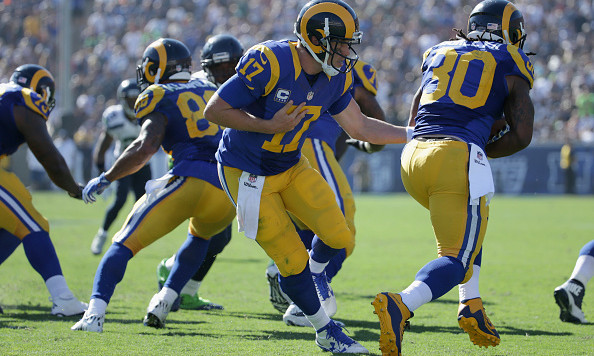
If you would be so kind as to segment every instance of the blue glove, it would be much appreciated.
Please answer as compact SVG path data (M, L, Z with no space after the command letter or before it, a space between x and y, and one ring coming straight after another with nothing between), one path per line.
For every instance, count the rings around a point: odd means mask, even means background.
M86 203L92 203L96 201L95 194L101 195L105 189L112 183L104 177L104 172L98 177L94 178L87 183L83 190L82 195L83 201Z

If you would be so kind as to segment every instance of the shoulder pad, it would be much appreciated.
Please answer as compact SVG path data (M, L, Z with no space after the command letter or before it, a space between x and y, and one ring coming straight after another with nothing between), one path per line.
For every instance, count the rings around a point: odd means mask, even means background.
M254 46L248 50L244 56L240 60L237 66L237 73L247 87L258 96L264 96L269 94L276 85L280 77L280 67L276 52L279 49L274 50L268 45L276 42L266 42Z
M533 65L529 59L522 50L517 47L513 45L507 45L507 50L510 54L517 66L521 73L529 83L531 89L533 87L534 77L534 69Z
M373 94L373 95L377 95L377 88L378 86L377 81L377 77L375 68L369 64L362 61L358 61L354 68L354 74L362 84L364 88Z
M47 120L50 112L49 108L46 103L40 95L28 88L21 88L21 93L25 102L25 106L36 113L40 115L46 120Z
M152 84L139 95L135 103L135 113L137 118L141 118L147 115L153 111L156 106L163 97L166 91L158 84Z

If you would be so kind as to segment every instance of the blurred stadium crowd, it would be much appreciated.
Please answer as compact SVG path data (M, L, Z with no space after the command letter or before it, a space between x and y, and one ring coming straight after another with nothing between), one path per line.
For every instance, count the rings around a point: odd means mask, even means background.
M159 37L171 37L183 41L194 53L194 70L199 70L200 49L210 34L229 33L239 38L246 48L268 39L294 38L292 26L306 0L72 0L73 38L72 74L70 82L75 100L73 118L80 129L75 139L81 145L92 146L102 113L106 106L115 103L116 88L123 79L136 76L135 68L145 46ZM534 143L562 142L568 140L585 143L594 143L594 4L592 0L517 0L517 4L525 16L528 36L525 51L537 53L531 57L535 68L535 83L531 94L536 107ZM349 0L350 5L357 11L364 36L358 51L361 58L377 67L379 84L379 100L391 122L406 123L410 103L420 81L420 65L423 53L429 46L454 36L452 28L466 28L466 18L477 1L461 0ZM0 4L0 80L7 81L16 66L25 63L39 63L58 76L58 0L2 0Z

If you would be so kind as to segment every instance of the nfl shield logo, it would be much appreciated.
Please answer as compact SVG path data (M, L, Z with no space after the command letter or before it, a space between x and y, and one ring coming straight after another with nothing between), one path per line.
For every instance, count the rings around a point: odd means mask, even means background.
M251 174L250 174L248 178L248 181L251 183L255 183L257 180L257 175Z
M480 161L481 160L483 159L483 155L482 152L477 152L477 157Z
M310 99L311 101L314 95L314 92L313 91L309 91L311 92L308 92L307 97L308 102Z

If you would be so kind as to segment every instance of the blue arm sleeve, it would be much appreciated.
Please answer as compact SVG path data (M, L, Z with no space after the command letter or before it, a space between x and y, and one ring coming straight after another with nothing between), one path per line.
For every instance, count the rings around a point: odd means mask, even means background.
M217 92L220 97L226 102L230 105L235 108L241 108L246 107L256 101L257 99L252 96L252 92L236 74L228 80L219 88Z

